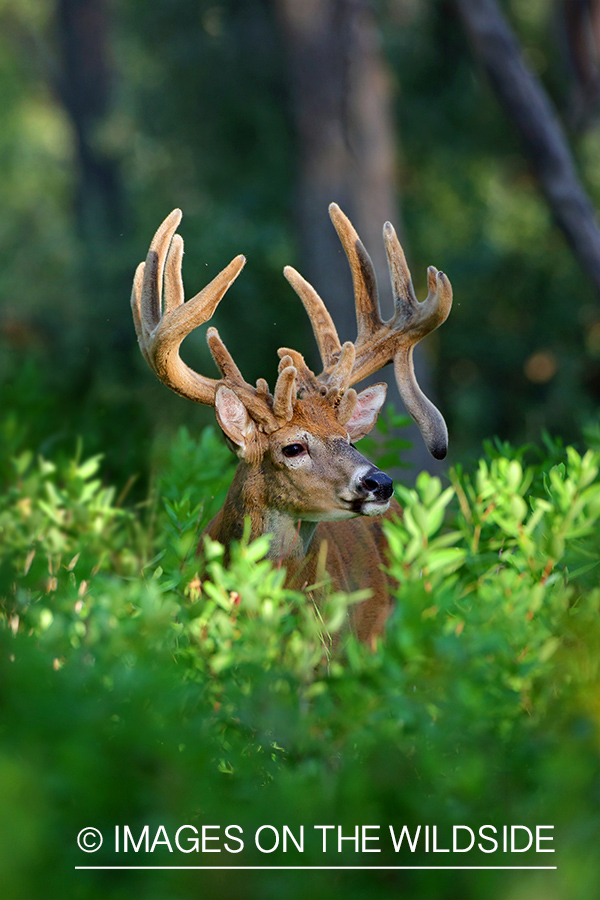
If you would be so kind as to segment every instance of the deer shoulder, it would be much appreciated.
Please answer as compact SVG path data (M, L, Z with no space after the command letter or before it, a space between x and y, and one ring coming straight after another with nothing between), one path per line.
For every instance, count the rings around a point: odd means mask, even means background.
M373 428L387 392L384 382L357 392L353 386L392 361L401 396L420 429L429 450L437 459L446 456L448 434L442 416L417 385L412 360L413 346L447 318L453 296L448 278L431 266L428 271L429 293L424 302L417 302L401 246L389 222L383 231L395 300L395 312L390 320L382 321L372 263L351 223L334 203L329 213L346 252L353 276L358 333L355 342L341 343L332 320L320 296L293 268L285 267L285 276L302 301L309 316L321 356L322 371L316 376L296 349L280 348L278 376L272 392L262 377L255 386L246 382L214 326L207 330L207 341L221 378L209 378L190 369L179 357L180 342L193 330L210 319L222 297L243 268L245 257L237 256L206 288L185 303L181 268L183 241L176 231L182 215L177 209L158 228L146 259L136 270L132 295L134 322L142 354L158 377L174 391L197 402L214 406L218 423L239 462L225 503L205 532L227 547L242 536L247 519L251 538L268 533L271 537L269 557L286 567L286 585L315 593L325 584L335 590L369 589L372 595L352 610L352 626L361 640L371 643L382 633L390 607L391 587L384 570L386 543L381 519L400 510L393 497L393 480L362 455L354 445Z

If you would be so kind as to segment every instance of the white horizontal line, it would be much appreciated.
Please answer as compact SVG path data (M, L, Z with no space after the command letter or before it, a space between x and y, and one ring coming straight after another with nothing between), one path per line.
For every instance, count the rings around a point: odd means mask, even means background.
M331 865L317 866L274 866L262 865L250 866L246 865L234 866L185 866L181 865L163 866L134 866L118 865L96 866L91 865L87 866L75 866L75 870L213 870L226 871L259 870L369 870L377 871L388 870L524 870L556 870L558 866L470 866L466 865L450 866L423 866L411 865L399 866L337 866Z

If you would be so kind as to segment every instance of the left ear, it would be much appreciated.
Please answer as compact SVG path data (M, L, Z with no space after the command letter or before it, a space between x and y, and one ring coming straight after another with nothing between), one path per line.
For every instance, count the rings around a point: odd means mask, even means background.
M252 449L255 445L257 431L255 424L249 415L243 403L231 389L224 385L220 385L217 390L215 400L215 411L219 425L234 446L236 454L241 458L248 460L252 455Z
M369 433L373 427L386 397L387 387L386 383L378 383L368 387L358 394L355 408L351 417L345 426L352 442L357 441Z

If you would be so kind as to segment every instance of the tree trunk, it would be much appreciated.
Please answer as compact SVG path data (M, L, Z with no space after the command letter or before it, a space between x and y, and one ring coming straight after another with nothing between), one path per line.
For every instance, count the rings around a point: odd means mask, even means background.
M372 258L379 283L384 317L391 315L391 292L382 234L383 223L389 219L400 232L396 171L396 144L391 110L390 81L381 50L380 39L369 1L362 0L274 0L284 39L298 143L299 183L297 201L302 257L302 273L322 296L335 321L342 341L356 339L356 327L349 267L327 212L329 203L335 201L350 218ZM408 436L414 447L412 463L421 468L432 464L415 425ZM403 410L390 369L388 397ZM421 357L416 361L421 382L428 380ZM380 375L369 380L382 380Z
M566 237L577 259L600 296L600 230L593 206L579 180L567 141L555 110L540 81L526 66L517 41L495 0L454 0L476 54L487 73L493 88L501 105L518 132L527 155L556 221Z
M378 35L368 4L362 0L275 0L286 44L294 115L299 144L299 170L298 209L303 257L303 273L321 291L339 327L341 340L355 338L355 324L348 300L349 271L327 213L329 202L336 201L353 222L373 259L377 273L382 280L387 271L381 232L385 220L399 221L396 201L395 148L389 101L389 81L380 52Z
M599 60L600 42L600 0L562 0L560 24L567 57L571 83L567 112L569 125L580 132L586 131L597 120L600 109L600 64Z
M58 0L59 39L62 52L61 73L58 79L57 90L74 126L80 173L77 194L77 217L82 234L87 237L109 238L121 227L122 211L122 194L117 163L98 147L98 131L105 119L110 108L111 70L109 56L109 15L107 0Z

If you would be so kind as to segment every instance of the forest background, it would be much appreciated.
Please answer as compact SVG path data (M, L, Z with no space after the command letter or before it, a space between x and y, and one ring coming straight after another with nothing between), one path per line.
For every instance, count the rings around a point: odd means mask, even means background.
M327 204L335 199L352 219L376 263L385 310L391 302L380 228L389 217L402 234L419 298L424 296L427 266L433 263L451 276L456 302L450 320L424 344L420 357L421 377L449 421L452 461L479 452L482 439L493 434L518 442L538 437L544 428L572 440L593 414L600 392L600 246L590 205L588 235L569 230L569 205L576 218L581 199L563 177L560 140L594 207L599 205L597 4L515 0L497 8L521 46L524 69L545 96L550 131L535 145L515 111L502 104L502 88L486 75L486 41L465 26L478 4L397 0L376 3L196 2L109 3L105 0L62 0L56 3L3 1L0 8L0 186L3 215L0 230L0 405L19 420L4 416L4 442L71 448L75 434L84 436L86 450L104 452L110 474L125 482L135 470L146 476L157 434L168 435L183 421L194 430L213 414L172 396L150 377L136 346L128 303L132 273L160 221L175 205L183 208L188 296L200 289L239 251L249 258L244 274L214 320L248 379L274 378L277 346L291 343L314 361L316 350L302 308L280 274L285 263L295 265L313 282L333 311L344 340L355 336L349 274L327 214ZM209 375L213 367L202 333L186 341L187 359ZM416 467L431 466L415 440ZM552 183L563 193L553 206Z

